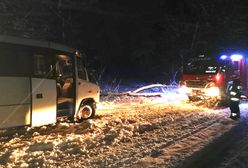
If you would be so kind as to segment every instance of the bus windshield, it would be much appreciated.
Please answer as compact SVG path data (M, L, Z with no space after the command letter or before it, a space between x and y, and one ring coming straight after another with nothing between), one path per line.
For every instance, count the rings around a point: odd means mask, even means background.
M187 74L215 74L217 73L219 68L219 64L218 64L217 60L216 60L212 58L198 58L196 59L190 59L185 63L183 69L184 67L184 73Z

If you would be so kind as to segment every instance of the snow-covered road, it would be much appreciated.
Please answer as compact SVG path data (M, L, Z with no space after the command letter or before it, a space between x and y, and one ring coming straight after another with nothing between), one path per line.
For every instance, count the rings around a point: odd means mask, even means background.
M158 100L125 96L123 97L115 97L111 99L107 98L103 99L99 107L97 114L96 119L86 121L82 123L69 123L65 121L61 121L54 125L32 128L26 127L24 132L19 132L12 136L6 135L8 132L2 131L0 146L0 167L102 167L177 167L182 165L186 159L223 134L231 129L236 123L228 118L229 109L224 108L215 110L202 107L193 106L184 101L170 101L162 102Z

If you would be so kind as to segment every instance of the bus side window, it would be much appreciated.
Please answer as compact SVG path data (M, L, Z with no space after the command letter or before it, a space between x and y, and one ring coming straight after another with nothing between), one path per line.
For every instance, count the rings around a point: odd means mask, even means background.
M53 73L53 69L51 61L49 61L47 57L44 55L39 54L35 54L34 56L33 54L34 62L33 75L37 77L48 78L52 78L54 76Z
M83 62L81 58L77 58L77 62L78 76L80 79L86 80L86 74L85 69L83 65Z

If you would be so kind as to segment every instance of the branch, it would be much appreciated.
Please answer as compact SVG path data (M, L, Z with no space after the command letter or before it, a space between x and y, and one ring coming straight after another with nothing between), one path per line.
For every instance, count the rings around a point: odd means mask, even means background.
M133 93L137 93L143 90L144 90L156 87L164 87L167 85L157 84L154 84L150 85L144 86L133 91L131 92Z
M153 97L162 97L165 93L163 89L164 88L168 88L166 89L173 88L178 88L175 86L168 85L156 84L152 84L150 85L144 86L133 91L131 91L127 92L127 95L132 96L138 96ZM162 92L158 92L146 93L138 93L140 92L147 89L156 88L154 87L158 87L162 88L162 90L161 88Z

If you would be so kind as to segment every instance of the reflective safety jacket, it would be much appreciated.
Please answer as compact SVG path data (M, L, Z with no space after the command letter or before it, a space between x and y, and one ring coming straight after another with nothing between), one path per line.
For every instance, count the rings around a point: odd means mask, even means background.
M231 101L235 101L236 102L240 101L241 93L241 86L239 85L231 85L228 90L229 100Z

